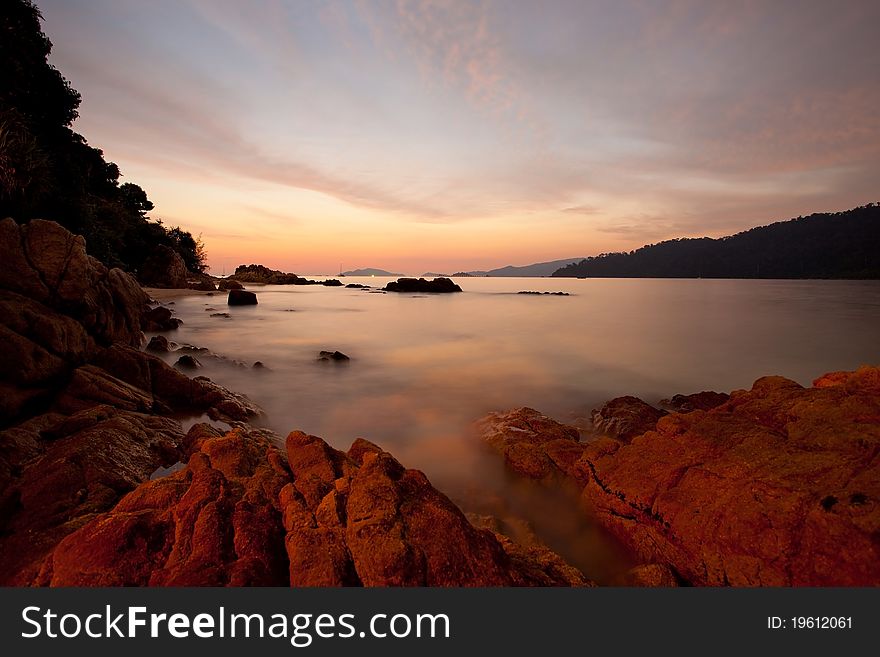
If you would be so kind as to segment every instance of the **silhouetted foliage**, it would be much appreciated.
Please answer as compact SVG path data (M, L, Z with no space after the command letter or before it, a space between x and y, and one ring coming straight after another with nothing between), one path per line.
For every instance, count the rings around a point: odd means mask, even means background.
M106 161L101 150L89 146L85 138L69 127L77 117L81 96L48 60L52 45L41 29L39 9L29 0L4 0L0 5L0 218L10 216L21 223L36 218L52 219L86 238L88 251L109 265L136 270L157 244L164 244L178 251L191 271L203 271L205 267L204 247L191 234L178 228L167 230L158 222L151 221L147 214L153 207L144 190L134 183L119 184L120 171L116 164Z
M843 212L815 214L756 228L723 238L676 239L642 247L628 253L608 253L586 259L558 270L552 276L560 277L709 278L781 278L880 279L880 204L870 204Z

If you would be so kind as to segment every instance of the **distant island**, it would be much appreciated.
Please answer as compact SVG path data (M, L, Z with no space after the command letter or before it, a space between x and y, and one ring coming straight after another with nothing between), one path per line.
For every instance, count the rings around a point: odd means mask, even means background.
M421 275L425 277L549 277L560 268L584 260L580 258L569 258L520 266L509 265L489 270L459 271L453 274L436 272L426 272Z
M404 274L391 272L382 269L374 268L361 268L363 269L358 269L342 272L338 275L343 276L401 276Z
M561 268L553 273L553 277L691 278L810 279L880 279L880 204L871 204L836 213L819 213L771 224L721 238L685 238L669 240L627 252L601 254Z
M503 267L494 269L484 272L470 272L474 275L494 277L539 277L552 276L556 271L573 263L581 262L584 258L568 258L565 259L543 262L522 266L516 266L510 265Z

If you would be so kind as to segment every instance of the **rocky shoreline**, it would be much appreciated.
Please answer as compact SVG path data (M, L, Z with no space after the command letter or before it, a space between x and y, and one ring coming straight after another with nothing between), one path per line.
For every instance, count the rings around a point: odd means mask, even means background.
M466 515L419 471L407 469L377 445L359 439L344 453L316 437L293 430L285 439L255 425L262 412L255 403L200 376L192 378L144 350L144 331L173 330L176 321L168 306L157 305L129 273L107 268L86 254L84 241L53 222L33 221L21 227L8 219L0 222L0 299L4 348L0 393L0 585L119 586L123 585L462 586L590 586L592 582L536 538L512 537L496 517ZM584 508L628 547L640 565L615 579L620 585L872 585L880 581L880 369L865 367L854 373L826 374L809 389L777 377L761 378L751 390L675 397L661 410L630 397L611 401L593 415L602 438L583 443L579 432L528 408L492 414L475 425L482 440L501 455L511 474L551 487L567 487L578 493ZM228 431L201 422L185 432L178 417L204 415L227 425ZM177 290L162 292L169 304Z

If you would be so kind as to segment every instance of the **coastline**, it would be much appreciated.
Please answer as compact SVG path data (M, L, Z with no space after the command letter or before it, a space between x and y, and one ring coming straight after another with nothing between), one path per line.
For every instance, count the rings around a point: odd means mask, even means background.
M380 447L359 438L344 452L293 428L285 440L253 424L263 411L252 401L203 377L193 378L143 350L143 327L159 321L169 331L176 325L168 305L150 309L150 297L167 304L185 296L208 296L208 290L141 288L132 277L88 257L83 242L52 222L31 222L27 236L52 249L31 252L17 225L8 220L1 223L5 259L0 271L5 336L13 344L4 373L3 429L0 433L0 546L4 555L0 583L8 585L120 586L194 585L397 586L590 586L594 584L522 525L512 532L513 519L466 515L419 471L409 469ZM528 408L497 412L477 421L478 436L502 459L510 476L553 490L572 490L585 510L630 549L635 565L612 580L619 585L862 586L880 583L877 533L880 528L880 368L866 366L855 372L831 372L806 387L778 376L759 379L749 390L676 396L665 411L630 397L611 400L592 415L599 439L583 443L578 430ZM185 433L175 414L204 414L233 428L227 432L199 423ZM158 469L174 472L153 479Z

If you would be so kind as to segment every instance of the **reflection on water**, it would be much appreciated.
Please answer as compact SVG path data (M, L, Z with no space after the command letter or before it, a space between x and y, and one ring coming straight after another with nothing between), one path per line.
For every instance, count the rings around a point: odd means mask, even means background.
M392 452L403 464L424 470L437 485L457 499L478 482L487 495L500 492L507 501L516 497L503 474L468 434L469 423L489 411L527 405L569 423L609 398L630 393L652 402L679 393L749 387L756 377L777 373L806 384L823 372L880 362L880 285L876 282L460 278L463 293L447 295L373 294L362 290L314 286L247 286L258 294L258 306L226 308L224 293L178 298L174 311L186 322L172 337L248 364L261 360L267 369L255 370L233 362L201 357L204 375L251 397L267 409L269 426L283 435L296 428L319 436L343 450L357 437L367 438ZM584 528L549 528L542 534L549 542L574 540ZM352 357L350 362L317 361L319 350L340 351ZM591 546L569 546L566 556L583 565L585 560L571 554L600 549L598 537ZM516 295L518 290L565 291L572 296ZM385 278L348 278L344 281L383 286ZM231 319L210 316L216 311L229 312Z

